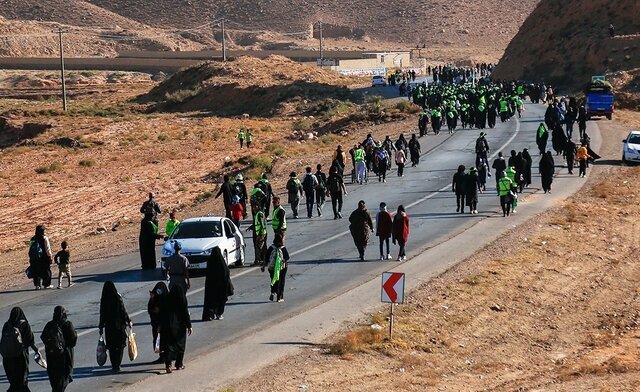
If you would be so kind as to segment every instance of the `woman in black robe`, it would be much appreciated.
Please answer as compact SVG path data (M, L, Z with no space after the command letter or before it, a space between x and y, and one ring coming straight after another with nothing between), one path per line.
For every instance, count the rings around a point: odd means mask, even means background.
M119 372L124 350L127 340L126 326L132 327L133 325L125 308L123 301L114 284L112 281L106 281L103 287L100 305L100 312L99 331L101 336L105 331L105 340L106 346L109 352L109 358L114 372Z
M553 180L553 176L555 171L555 166L552 154L549 150L541 159L539 165L539 169L541 176L542 187L545 193L551 193L551 185Z
M52 392L64 392L69 384L72 380L74 348L77 341L77 333L71 321L67 320L67 314L64 306L56 306L54 309L53 320L47 323L43 330L42 337L43 342L47 341L44 337L51 328L60 328L64 341L64 348L61 353L57 353L46 350L47 360L47 372L52 390Z
M150 292L150 297L148 303L148 312L152 329L152 348L155 350L158 333L161 323L161 314L162 310L166 304L169 292L169 290L165 282L158 282ZM160 357L152 362L155 364L163 363L164 361L161 355Z
M15 307L11 310L9 319L3 326L2 332L3 336L7 328L18 328L22 339L22 351L15 357L3 357L3 365L9 386L8 392L30 392L28 385L29 363L29 346L36 352L38 351L35 345L34 336L28 321L24 313L20 307Z
M552 131L552 146L557 156L564 152L567 139L565 132L561 125L558 122Z
M156 269L156 261L155 244L156 240L162 238L162 235L157 233L157 227L152 219L152 214L146 214L141 223L139 239L139 246L141 261L141 265L142 269Z
M207 263L207 267L204 294L204 300L202 321L210 321L214 319L222 320L226 302L229 296L233 295L234 290L230 276L230 272L219 247L215 247Z
M532 181L531 182L532 174L532 158L526 147L522 152L523 164L523 176L525 188L528 188Z
M364 254L368 241L370 233L373 231L373 224L370 216L368 212L364 201L360 200L357 209L353 211L349 218L350 224L350 231L359 253L360 260L364 261Z
M544 155L546 151L546 147L549 135L549 133L547 129L542 122L539 126L537 129L536 134L536 143L538 147L540 154L540 155Z
M188 302L182 286L176 285L170 291L166 305L161 312L160 343L160 347L163 354L167 373L172 373L171 364L174 360L176 370L184 369L183 361L186 348L186 342L187 334L191 336L192 328L190 317L188 310Z

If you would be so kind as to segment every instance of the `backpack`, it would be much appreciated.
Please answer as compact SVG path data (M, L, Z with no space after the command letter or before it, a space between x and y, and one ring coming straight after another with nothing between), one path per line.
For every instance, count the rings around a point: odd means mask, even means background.
M36 261L42 259L44 255L44 250L39 240L35 239L36 240L32 240L29 249L28 253L30 261Z
M145 206L144 210L145 214L154 214L155 210L154 207L154 203L152 202L147 201L145 204Z
M49 322L45 327L41 335L41 339L45 345L45 349L47 356L51 354L56 355L61 355L65 348L65 342L62 330L57 322Z
M18 327L12 326L6 323L2 331L2 335L0 339L0 353L3 358L15 358L21 355L23 351L23 343L20 331Z
M316 187L319 190L324 191L326 188L325 176L323 175L316 175L316 176L318 183Z
M297 183L296 179L292 178L290 178L288 182L286 187L289 193L293 194L297 193L298 189Z
M341 189L339 181L337 176L330 176L328 180L328 190L332 193L340 193Z
M282 249L279 247L274 247L274 250L271 252L269 261L268 265L268 269L270 270L274 270L276 262L277 257L280 261L280 270L281 270L287 267L286 266L284 262Z
M485 144L483 139L479 138L476 141L476 152L484 152L485 150Z
M265 193L258 187L259 188L254 188L254 192L253 190L250 197L250 203L257 206L261 206L265 197Z
M313 178L311 174L307 174L304 179L302 183L303 189L308 192L311 191L313 191L314 187L314 183Z

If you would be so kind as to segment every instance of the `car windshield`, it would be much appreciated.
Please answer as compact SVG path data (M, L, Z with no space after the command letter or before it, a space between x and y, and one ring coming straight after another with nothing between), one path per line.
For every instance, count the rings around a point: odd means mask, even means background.
M640 146L640 134L633 134L631 135L630 135L627 142L630 144L639 144Z
M203 221L199 222L184 222L179 225L172 236L172 239L187 239L192 238L196 239L218 237L222 237L222 229L220 221Z

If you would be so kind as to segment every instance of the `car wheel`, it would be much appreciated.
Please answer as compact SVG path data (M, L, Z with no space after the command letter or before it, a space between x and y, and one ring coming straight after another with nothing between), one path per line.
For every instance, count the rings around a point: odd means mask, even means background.
M612 120L612 113L611 115L610 113L606 115L606 117L608 120Z
M242 267L244 263L245 257L245 246L241 246L238 250L238 256L239 256L235 263L236 266L238 267Z
M623 151L622 158L622 163L625 164L627 163L626 156L624 152Z
M223 258L226 264L229 265L228 251L226 249L223 254Z

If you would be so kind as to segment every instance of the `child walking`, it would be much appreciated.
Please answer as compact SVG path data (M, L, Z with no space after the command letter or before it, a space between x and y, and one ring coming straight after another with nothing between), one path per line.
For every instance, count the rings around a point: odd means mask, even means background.
M57 288L61 289L62 277L63 273L67 277L68 281L68 286L66 287L71 287L73 285L72 280L70 269L70 253L68 249L68 244L65 240L61 244L61 251L57 252L54 258L55 263L58 265L59 274L58 272L58 283Z

